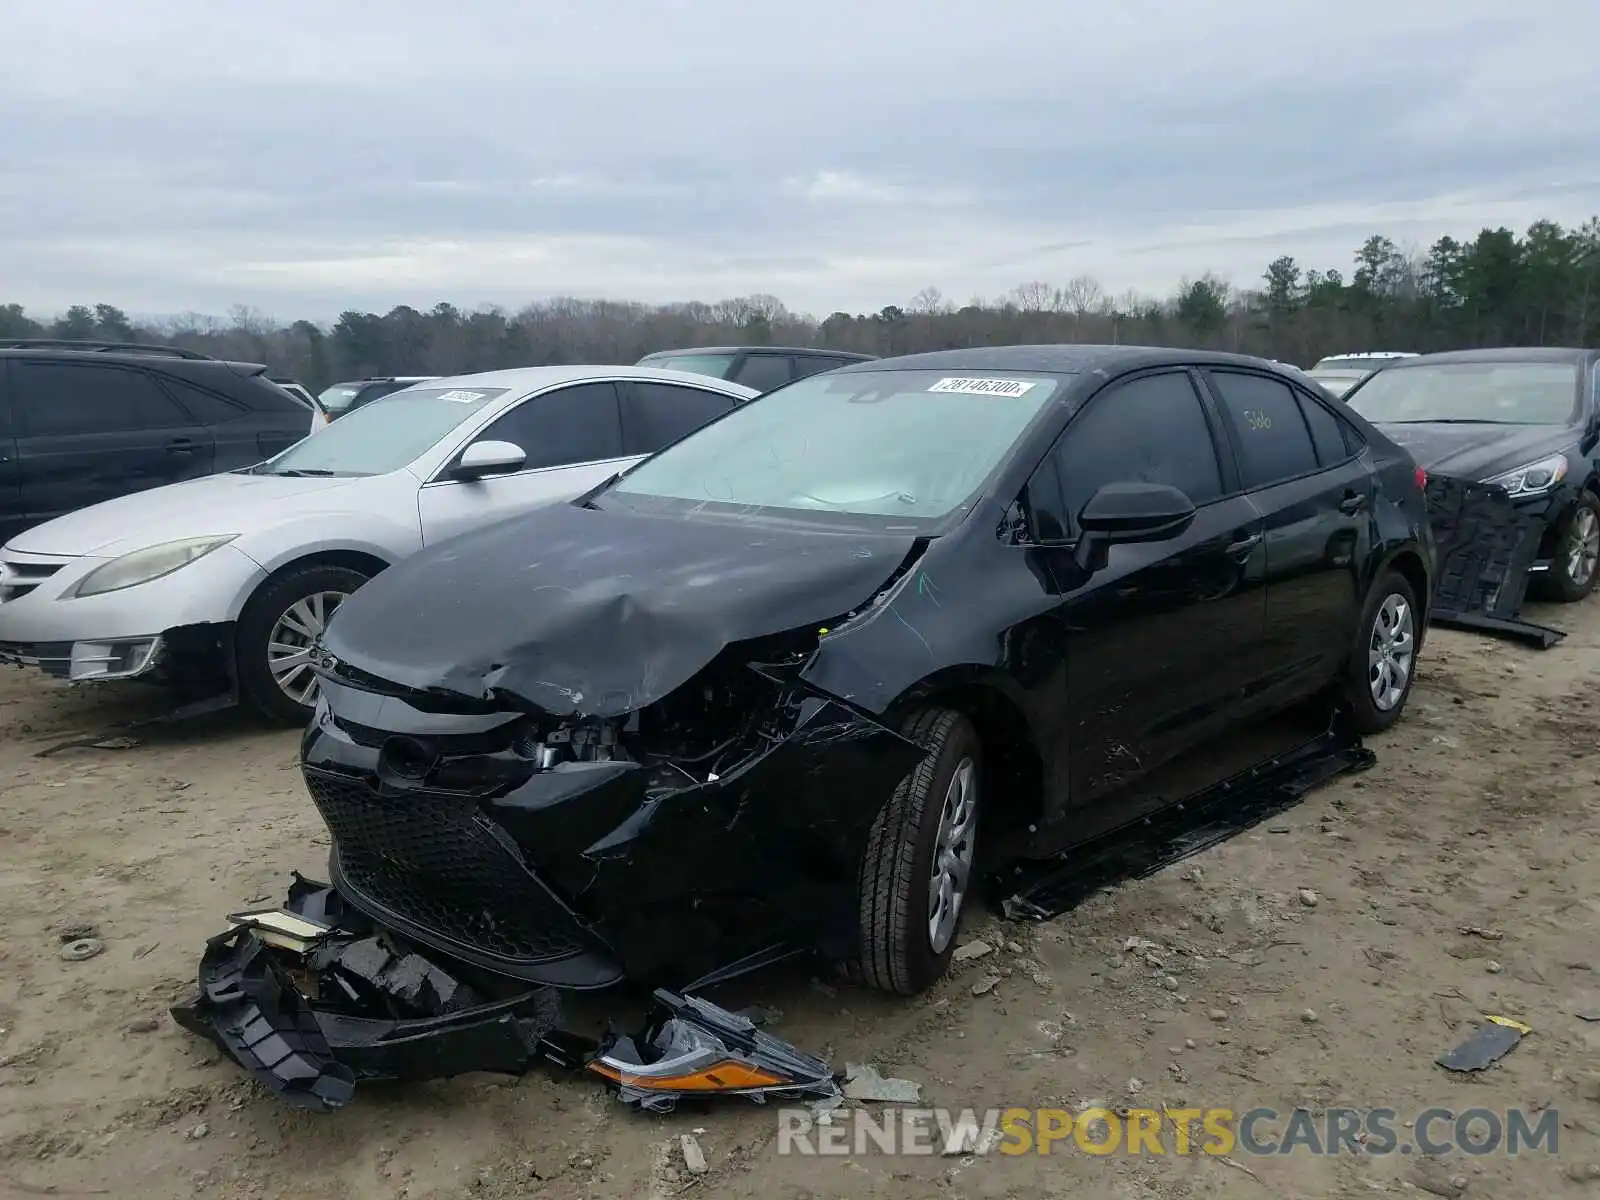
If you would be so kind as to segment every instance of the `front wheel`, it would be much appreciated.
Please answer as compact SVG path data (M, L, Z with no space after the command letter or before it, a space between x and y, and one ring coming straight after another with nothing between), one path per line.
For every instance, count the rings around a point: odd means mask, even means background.
M1369 593L1360 623L1358 639L1347 668L1346 693L1356 731L1363 735L1385 731L1400 718L1414 682L1420 627L1420 616L1414 589L1408 580L1398 572L1389 572L1379 579Z
M902 729L906 736L929 750L925 758L897 786L871 826L860 876L860 948L850 973L861 983L889 992L910 996L924 991L945 972L953 952L958 925L974 877L975 843L981 800L982 760L980 740L969 721L958 711L930 707L912 714Z
M1555 601L1571 603L1583 600L1594 590L1600 573L1600 499L1590 492L1582 491L1557 526L1553 558L1540 591Z
M311 668L311 650L339 605L367 581L368 576L351 568L326 564L312 564L292 569L270 581L249 600L237 623L235 633L236 668L241 702L257 713L282 724L305 725L314 710L318 693L317 679Z

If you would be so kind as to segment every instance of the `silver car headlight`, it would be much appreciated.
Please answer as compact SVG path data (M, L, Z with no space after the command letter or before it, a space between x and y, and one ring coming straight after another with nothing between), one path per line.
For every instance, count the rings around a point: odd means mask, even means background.
M90 571L69 594L73 597L93 596L146 583L176 571L237 538L237 533L168 542L129 552Z
M1504 488L1512 498L1540 495L1547 492L1564 478L1568 469L1568 461L1565 455L1555 454L1484 480L1482 482Z

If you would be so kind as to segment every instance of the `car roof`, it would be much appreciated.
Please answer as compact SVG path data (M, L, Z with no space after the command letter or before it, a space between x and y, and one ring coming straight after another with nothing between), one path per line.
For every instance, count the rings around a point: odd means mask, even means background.
M706 346L656 351L644 357L649 358L695 354L732 354L745 353L798 354L846 359L852 361L873 361L878 357L868 354L823 348L762 345L744 345L740 346Z
M265 364L218 358L184 348L149 344L97 341L88 339L0 338L0 356L60 358L70 361L93 361L146 366L181 363L186 367L225 367L237 374L258 375L269 370Z
M1407 369L1438 364L1462 364L1480 362L1495 363L1566 363L1581 364L1594 358L1600 351L1566 347L1499 347L1480 349L1451 351L1422 355L1405 359L1384 368L1385 371Z
M1063 374L1114 373L1151 366L1191 364L1261 368L1283 373L1284 367L1268 359L1216 351L1130 345L1053 344L955 349L873 360L840 368L835 374L896 370L1004 370Z
M633 365L557 365L551 366L516 368L465 375L441 377L431 381L444 388L476 386L502 388L519 395L559 384L589 380L632 379L688 384L752 398L760 393L757 389L696 373Z

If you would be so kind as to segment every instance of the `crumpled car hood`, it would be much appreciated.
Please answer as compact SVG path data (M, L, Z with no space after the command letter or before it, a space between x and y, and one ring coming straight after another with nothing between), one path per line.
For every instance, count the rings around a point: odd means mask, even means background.
M423 550L378 575L341 606L324 636L324 648L344 664L403 687L485 699L504 692L555 716L616 717L649 705L682 685L729 644L826 621L864 604L895 574L917 542L913 536L845 533L749 522L643 515L560 504L533 511Z

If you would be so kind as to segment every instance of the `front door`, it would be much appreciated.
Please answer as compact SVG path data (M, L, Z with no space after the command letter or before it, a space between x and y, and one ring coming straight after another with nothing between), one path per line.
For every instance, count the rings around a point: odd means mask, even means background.
M1187 370L1163 371L1117 382L1096 395L1068 425L1043 467L1040 494L1049 495L1051 472L1060 496L1059 520L1065 539L1077 538L1077 515L1098 488L1113 481L1165 483L1184 492L1196 504L1196 518L1185 532L1169 541L1112 546L1106 564L1084 578L1067 552L1048 556L1063 598L1055 613L1068 638L1061 737L1066 778L1053 780L1052 795L1066 798L1075 840L1139 815L1120 803L1115 810L1096 802L1223 729L1234 716L1241 696L1260 667L1259 650L1265 607L1262 521L1250 501L1239 492L1229 464L1218 452L1221 431Z
M429 545L527 509L580 496L638 458L624 453L618 386L609 382L573 384L528 398L493 422L474 441L503 441L519 446L528 455L521 470L472 481L453 480L445 475L419 489L419 515L424 544Z

